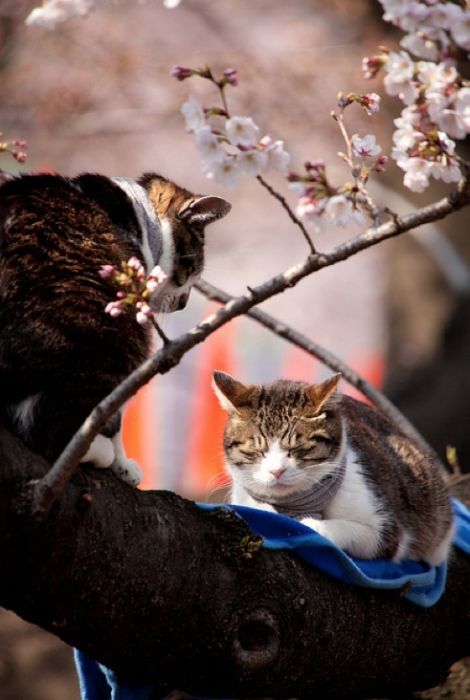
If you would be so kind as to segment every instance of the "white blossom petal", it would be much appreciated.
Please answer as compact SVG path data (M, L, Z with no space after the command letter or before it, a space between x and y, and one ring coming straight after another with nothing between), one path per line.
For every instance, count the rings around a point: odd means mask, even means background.
M210 125L206 125L195 132L195 143L204 161L208 163L217 162L222 162L226 156L226 154L217 137L212 131Z
M239 183L241 172L237 158L224 154L224 158L220 161L215 161L203 164L203 170L206 176L207 177L224 186L229 190L233 190Z
M243 146L248 147L253 146L258 142L259 127L256 125L251 117L235 116L227 120L225 127L228 139L234 146Z
M185 120L186 128L190 131L196 131L206 125L206 121L203 107L202 106L197 99L192 96L181 106L181 112Z

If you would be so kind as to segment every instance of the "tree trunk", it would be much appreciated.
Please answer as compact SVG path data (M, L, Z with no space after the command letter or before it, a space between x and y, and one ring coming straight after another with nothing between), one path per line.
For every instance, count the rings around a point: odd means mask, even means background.
M340 583L289 554L248 546L246 537L257 541L243 521L227 510L206 511L170 492L132 490L109 472L82 468L42 523L31 517L28 481L42 475L48 466L2 429L0 433L0 604L53 633L114 669L123 678L156 685L156 698L175 688L211 697L321 698L325 700L404 695L408 691L432 687L444 679L451 663L470 654L470 559L456 550L451 559L446 593L436 606L425 610L405 601L399 594L362 589ZM461 497L470 492L470 480L461 481Z

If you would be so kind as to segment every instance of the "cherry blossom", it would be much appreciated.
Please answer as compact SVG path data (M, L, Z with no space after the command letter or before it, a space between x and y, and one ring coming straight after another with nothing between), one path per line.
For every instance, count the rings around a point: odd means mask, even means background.
M272 138L267 135L260 140L259 145L263 149L267 157L267 166L272 168L283 174L286 174L291 158L290 154L285 150L283 141L279 140L273 142Z
M381 98L377 93L369 93L362 96L362 104L366 110L366 111L369 116L379 111Z
M224 186L228 189L233 191L240 181L241 171L237 158L224 154L220 161L216 161L203 163L203 171L207 177Z
M345 195L335 195L327 200L325 207L325 212L326 218L336 225L343 227L347 226L352 221L360 224L364 223L364 217L358 210L354 209L352 202Z
M195 143L205 163L222 162L227 155L221 146L219 138L214 133L209 125L206 125L195 132Z
M296 215L301 219L308 221L318 231L322 230L324 223L323 215L325 211L326 200L322 199L318 200L313 196L304 195L300 197L295 210Z
M257 176L266 169L268 157L265 152L253 149L240 152L238 160L241 170L247 174Z
M32 10L25 21L28 26L38 26L49 29L55 29L57 25L72 17L85 16L92 9L95 4L95 0L46 0L43 5Z
M245 146L249 147L254 145L258 141L259 127L254 122L251 117L234 116L226 121L225 128L230 143L236 146Z
M185 120L186 128L190 131L196 131L206 125L206 120L204 110L202 106L197 99L192 96L181 106L181 112Z
M397 163L404 170L405 170L404 183L412 192L423 192L429 183L429 178L431 171L431 163L423 158L405 158Z
M418 89L413 81L414 71L414 63L409 55L404 50L398 53L390 52L385 68L387 74L384 79L384 85L388 94L392 96L399 96L407 106L414 102L418 96Z
M376 142L376 137L373 135L367 135L362 138L355 134L352 138L351 142L354 155L361 159L365 159L376 156L380 153L382 149Z

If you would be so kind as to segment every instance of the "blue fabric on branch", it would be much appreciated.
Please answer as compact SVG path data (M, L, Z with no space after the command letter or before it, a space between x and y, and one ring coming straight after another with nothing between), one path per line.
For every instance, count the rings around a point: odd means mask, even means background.
M135 683L131 684L118 681L113 671L98 663L82 652L74 649L74 659L78 677L81 696L81 700L149 700L153 690L153 686Z
M289 550L314 567L348 584L384 590L394 590L405 599L422 607L430 607L436 603L444 591L447 571L446 564L436 567L414 561L405 561L398 564L384 559L364 560L351 557L333 543L301 523L286 516L257 509L240 506L204 504L199 503L200 508L207 510L222 507L232 510L247 523L254 532L263 537L262 547L275 550ZM91 659L82 652L76 651L75 658L79 679L82 700L149 700L153 689L149 686L118 682L114 673ZM454 498L452 502L455 515L456 529L453 544L470 556L470 510Z

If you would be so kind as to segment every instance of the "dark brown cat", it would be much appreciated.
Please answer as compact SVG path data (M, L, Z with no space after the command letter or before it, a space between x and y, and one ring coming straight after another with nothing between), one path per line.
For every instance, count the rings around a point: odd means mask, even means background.
M0 187L0 408L3 418L30 448L51 460L55 459L94 406L146 357L150 348L150 330L136 323L131 312L112 319L105 311L106 304L115 299L116 287L99 276L100 265L117 264L134 256L142 260L148 272L158 261L168 278L150 302L157 311L172 311L185 307L191 286L201 273L204 256L204 226L229 213L230 205L220 198L197 196L156 174L146 174L139 181L86 174L74 178L46 175L25 176L13 179ZM138 482L138 469L123 453L119 432L120 416L96 439L84 460L99 466L111 466L124 478L133 483Z
M452 512L440 465L425 454L407 437L396 429L382 413L350 397L334 394L340 375L335 376L318 385L282 380L263 386L245 386L224 373L215 372L214 387L222 406L229 412L224 441L228 470L232 478L231 501L236 504L280 512L296 518L359 558L387 557L397 561L405 559L421 560L437 565L446 559L453 533Z

